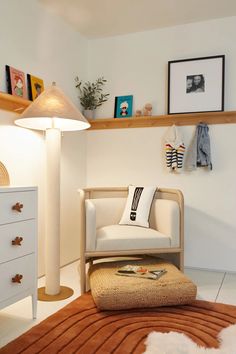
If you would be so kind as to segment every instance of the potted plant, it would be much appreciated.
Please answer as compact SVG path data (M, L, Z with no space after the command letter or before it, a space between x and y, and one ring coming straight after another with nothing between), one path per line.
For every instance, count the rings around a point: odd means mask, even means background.
M75 79L76 84L76 88L78 88L79 92L79 94L80 102L84 110L83 112L86 118L94 118L94 110L108 100L108 98L109 94L103 94L102 91L103 87L107 81L102 77L98 78L95 82L92 82L92 83L88 81L84 83L80 80L78 76Z

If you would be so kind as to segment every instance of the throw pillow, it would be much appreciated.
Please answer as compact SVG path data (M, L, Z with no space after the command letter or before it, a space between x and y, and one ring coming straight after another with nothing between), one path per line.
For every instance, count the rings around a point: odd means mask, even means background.
M125 208L121 219L119 223L121 225L123 224L128 225L132 225L144 227L149 227L149 217L151 205L154 197L155 192L157 188L154 186L139 187L130 185L129 187L128 196Z

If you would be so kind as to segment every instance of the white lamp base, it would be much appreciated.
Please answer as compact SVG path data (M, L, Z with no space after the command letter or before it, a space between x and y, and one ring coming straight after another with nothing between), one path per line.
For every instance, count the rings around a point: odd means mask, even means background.
M60 291L58 294L54 295L49 295L45 293L45 287L42 287L38 289L38 300L43 301L58 301L63 300L72 296L74 292L73 289L70 288L65 286L60 286Z

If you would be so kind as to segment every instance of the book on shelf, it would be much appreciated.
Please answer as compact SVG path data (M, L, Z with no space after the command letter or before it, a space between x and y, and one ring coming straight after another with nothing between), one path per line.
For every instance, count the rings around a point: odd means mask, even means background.
M163 269L149 270L148 268L141 266L131 265L127 265L122 267L117 270L116 275L122 276L135 277L147 279L157 280L158 279L167 272L165 269Z

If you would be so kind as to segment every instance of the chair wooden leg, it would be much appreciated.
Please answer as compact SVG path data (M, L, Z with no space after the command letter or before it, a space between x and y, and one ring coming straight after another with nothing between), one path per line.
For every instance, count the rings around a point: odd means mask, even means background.
M80 261L80 281L81 291L81 295L85 293L86 289L86 264L85 257L83 256L81 256Z
M85 285L86 292L90 290L90 280L88 274L86 274L85 281L86 284Z
M85 286L86 292L90 290L90 280L88 275L89 271L89 269L93 264L93 260L91 257L88 261L88 264L85 263L85 268L89 267L88 268L87 272L86 270L85 273L85 284L86 284Z
M184 253L182 250L179 254L179 267L180 271L184 272Z
M175 259L174 264L178 267L181 272L184 272L184 253L185 252L181 251L177 253L176 252L174 259Z

